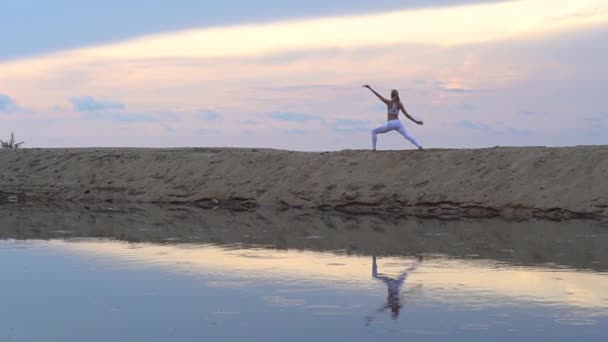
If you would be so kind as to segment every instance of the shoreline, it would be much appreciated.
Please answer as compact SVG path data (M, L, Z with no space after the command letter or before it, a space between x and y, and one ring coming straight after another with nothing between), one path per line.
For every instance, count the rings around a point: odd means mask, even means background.
M349 255L388 256L444 255L453 258L504 261L507 257L514 265L555 267L566 266L606 272L608 263L608 251L605 247L606 239L605 228L591 220L574 220L559 222L540 220L521 222L509 222L499 218L479 220L468 219L449 221L433 219L395 218L372 215L350 215L331 211L320 216L316 211L302 210L281 211L263 208L253 212L227 212L223 210L206 210L189 206L141 205L123 207L116 205L90 205L39 205L0 205L0 240L28 240L113 239L126 242L170 245L189 244L224 246L241 246L265 249L334 252L344 253Z
M389 151L349 150L333 152L297 152L256 148L71 148L0 150L0 203L96 203L100 202L180 204L208 208L223 208L237 210L255 210L260 207L310 209L344 212L350 214L372 214L450 219L467 218L500 218L522 220L536 218L560 220L586 218L594 219L608 217L608 146L578 146L574 147L500 147L477 149L442 149Z

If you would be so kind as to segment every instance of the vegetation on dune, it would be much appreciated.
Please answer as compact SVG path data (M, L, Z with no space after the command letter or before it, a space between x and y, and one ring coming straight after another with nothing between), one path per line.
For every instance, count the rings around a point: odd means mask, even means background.
M19 147L25 143L23 142L19 142L17 143L13 132L11 132L10 140L4 141L0 139L0 148L7 149L16 149L21 148Z

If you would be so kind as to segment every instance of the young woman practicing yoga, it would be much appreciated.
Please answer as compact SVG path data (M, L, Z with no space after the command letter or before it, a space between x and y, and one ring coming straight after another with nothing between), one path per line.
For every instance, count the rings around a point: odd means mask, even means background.
M421 150L423 149L413 137L409 135L404 126L398 118L399 111L402 111L407 118L419 125L423 125L423 122L414 119L408 114L400 100L399 95L397 90L392 90L391 95L391 100L388 100L383 97L368 85L362 87L367 88L371 91L383 102L387 105L388 113L387 123L384 125L372 130L372 136L373 150L376 151L377 138L377 134L387 133L388 132L394 130L398 131L401 135L416 146Z

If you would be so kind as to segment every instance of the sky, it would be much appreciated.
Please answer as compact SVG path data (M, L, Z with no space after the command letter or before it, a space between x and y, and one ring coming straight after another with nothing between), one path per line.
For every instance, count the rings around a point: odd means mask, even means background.
M604 106L608 64L608 0L543 0L487 1L477 0L405 1L314 0L298 2L271 0L213 1L178 0L170 1L95 1L57 0L52 2L4 0L0 5L0 120L0 139L6 139L12 130L25 147L219 147L262 147L307 151L371 148L370 130L386 122L386 107L361 85L368 83L388 98L391 89L398 89L407 112L426 123L421 127L402 117L407 129L424 147L464 147L608 144L608 108ZM413 147L395 131L379 136L378 149L404 149Z

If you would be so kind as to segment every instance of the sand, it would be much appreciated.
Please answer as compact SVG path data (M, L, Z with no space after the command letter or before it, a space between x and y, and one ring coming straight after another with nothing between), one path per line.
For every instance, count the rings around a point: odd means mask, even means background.
M571 220L560 222L541 220L518 222L496 219L471 220L467 219L447 221L434 219L396 218L374 215L353 215L337 212L325 212L320 215L316 210L275 210L271 208L260 208L255 211L208 210L186 205L128 205L102 203L95 205L38 205L30 206L17 204L0 206L0 239L36 240L94 238L107 238L137 243L170 244L210 244L222 246L238 246L284 250L304 250L334 252L346 254L388 256L443 255L460 259L498 260L521 266L566 267L608 272L608 235L605 228L594 220Z
M188 204L209 208L222 207L243 210L254 210L260 207L299 208L340 211L353 214L372 213L386 215L434 217L449 219L465 217L481 218L498 217L513 219L545 218L560 219L608 217L608 146L579 146L558 148L536 147L506 147L482 149L443 149L420 151L361 151L351 150L319 153L256 149L201 148L177 149L132 149L128 148L44 149L0 150L0 202L59 202L96 203L103 202Z

